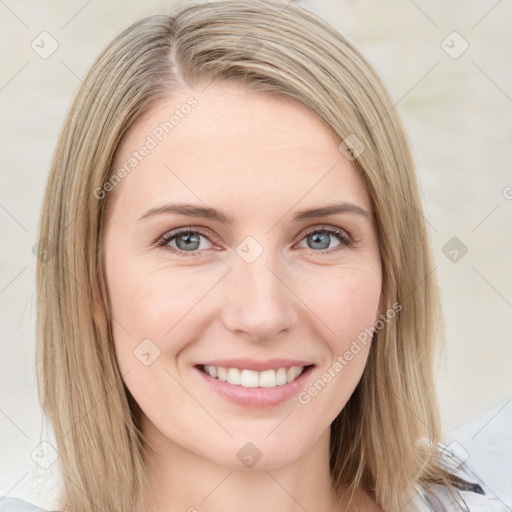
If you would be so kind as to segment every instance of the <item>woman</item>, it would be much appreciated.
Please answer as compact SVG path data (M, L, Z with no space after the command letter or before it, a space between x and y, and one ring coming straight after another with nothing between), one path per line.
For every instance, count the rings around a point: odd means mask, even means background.
M439 303L430 249L408 142L391 99L371 66L343 36L307 10L277 0L191 3L171 16L152 16L135 23L112 41L93 65L70 110L57 145L42 210L40 240L55 251L38 263L38 379L42 407L54 427L64 484L63 511L261 510L292 511L504 510L481 481L443 444L432 374L434 343L441 337Z

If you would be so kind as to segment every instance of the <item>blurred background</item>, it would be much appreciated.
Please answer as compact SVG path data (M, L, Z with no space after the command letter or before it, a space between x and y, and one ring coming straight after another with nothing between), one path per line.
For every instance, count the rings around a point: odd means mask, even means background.
M509 330L512 313L512 49L512 3L506 0L444 1L409 0L298 0L294 1L327 20L357 46L381 75L408 130L417 165L442 296L448 343L439 360L437 383L446 442L470 463L500 499L512 507L512 337ZM60 485L51 431L40 416L34 368L35 274L38 217L52 153L66 113L81 81L101 49L120 31L143 16L168 12L176 2L159 0L132 2L88 0L51 1L0 0L0 99L1 119L0 224L2 232L0 279L0 495L23 497L50 509Z

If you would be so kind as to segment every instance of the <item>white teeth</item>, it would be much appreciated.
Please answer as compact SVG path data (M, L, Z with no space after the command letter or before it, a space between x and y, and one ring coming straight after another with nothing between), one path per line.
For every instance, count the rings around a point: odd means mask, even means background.
M258 387L259 380L258 377L258 372L256 371L248 370L246 369L241 372L241 385L245 387Z
M230 368L228 369L227 370L227 382L230 384L236 385L240 385L241 383L241 377L240 372L238 369L234 368Z
M279 385L283 385L287 383L287 379L286 368L282 367L276 372L276 384Z
M259 387L275 387L276 385L276 375L275 370L270 369L270 370L263 371L259 373Z
M303 369L302 367L291 367L287 372L287 381L290 382L294 380L302 373Z
M277 370L272 369L259 372L246 369L240 370L236 368L227 368L204 365L204 371L210 376L233 385L240 385L243 387L273 387L283 385L293 381L303 372L304 367L291 367L288 369L282 367Z

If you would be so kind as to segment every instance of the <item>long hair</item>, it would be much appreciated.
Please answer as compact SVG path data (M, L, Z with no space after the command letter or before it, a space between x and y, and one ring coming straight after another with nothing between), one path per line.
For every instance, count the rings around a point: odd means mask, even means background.
M39 229L40 251L36 279L38 303L37 322L37 373L41 407L54 427L64 485L63 505L74 512L106 511L129 512L140 506L145 483L140 410L123 383L113 346L110 309L104 280L102 250L103 225L113 193L99 193L117 170L112 167L117 147L131 125L161 99L178 91L215 81L230 81L250 89L297 101L325 121L346 145L357 146L351 154L372 200L383 270L382 292L385 311L400 303L400 313L375 333L365 369L356 390L331 426L330 469L334 488L341 498L341 486L364 487L386 512L395 511L404 507L415 485L444 480L446 475L436 462L436 448L442 434L433 378L435 348L443 333L434 267L409 142L395 106L379 77L355 46L318 16L291 3L277 0L223 0L205 3L190 2L170 15L153 15L136 22L119 34L100 54L84 80L67 115L55 149L43 203Z

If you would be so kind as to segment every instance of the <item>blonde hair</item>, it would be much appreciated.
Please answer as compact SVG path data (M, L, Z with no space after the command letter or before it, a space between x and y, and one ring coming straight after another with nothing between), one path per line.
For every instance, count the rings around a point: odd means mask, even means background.
M64 483L64 504L74 512L90 512L92 502L99 511L129 512L141 506L145 482L140 410L124 385L113 349L110 310L103 272L101 243L103 222L112 193L98 200L96 194L116 171L112 167L116 150L127 129L160 99L202 83L225 80L299 102L321 117L342 140L357 140L365 149L352 161L365 183L372 201L382 261L384 311L399 302L402 311L375 334L365 371L352 397L331 426L331 470L333 485L341 499L341 486L364 487L386 512L404 508L414 485L445 480L446 475L436 461L437 444L440 439L440 421L433 380L433 364L436 342L442 338L440 309L433 263L409 144L395 107L379 77L358 50L332 27L312 12L280 0L226 0L206 3L191 3L170 15L154 15L138 21L119 34L99 55L81 86L67 116L55 150L42 208L39 238L46 252L39 257L36 281L38 300L37 337L37 373L41 404L55 431Z

